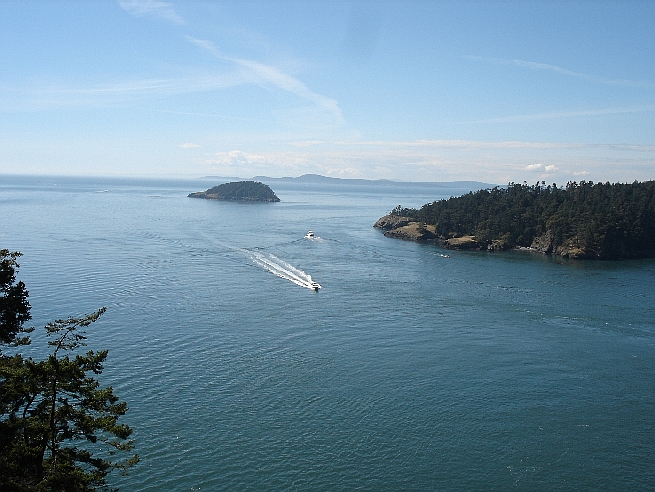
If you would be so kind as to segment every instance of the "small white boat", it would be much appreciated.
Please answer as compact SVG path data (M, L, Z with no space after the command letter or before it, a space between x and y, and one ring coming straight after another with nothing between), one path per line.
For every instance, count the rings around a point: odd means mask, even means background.
M314 239L315 237L313 231L309 230L305 236L303 237L306 239Z
M310 285L317 293L320 288L321 288L320 284L314 281L311 281Z

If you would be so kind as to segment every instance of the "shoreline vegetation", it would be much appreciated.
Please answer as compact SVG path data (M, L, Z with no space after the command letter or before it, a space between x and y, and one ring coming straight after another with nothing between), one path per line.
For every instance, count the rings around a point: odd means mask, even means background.
M504 187L495 187L425 204L419 209L397 207L375 223L374 227L385 230L384 236L412 241L437 243L448 249L488 251L492 252L517 249L557 255L573 259L613 260L653 256L655 252L655 181L619 184L584 182L568 182L565 188L543 182L533 185L511 183Z
M240 181L221 184L213 187L203 192L198 192L190 193L187 197L196 198L201 198L215 200L262 202L280 202L280 200L268 185L254 181Z

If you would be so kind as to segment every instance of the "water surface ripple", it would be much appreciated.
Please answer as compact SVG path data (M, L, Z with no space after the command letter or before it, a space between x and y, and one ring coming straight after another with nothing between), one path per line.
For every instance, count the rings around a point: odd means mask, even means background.
M89 332L90 348L111 350L103 378L131 408L124 420L132 426L141 463L126 477L112 477L112 484L128 491L219 490L654 490L655 484L655 261L571 262L525 253L494 254L451 252L449 258L437 247L387 239L371 225L396 205L415 206L455 193L452 189L323 185L270 184L282 201L276 204L242 204L186 199L187 194L219 183L76 178L3 177L0 181L2 216L0 247L23 251L20 274L30 291L35 325L107 306L109 310ZM317 293L302 287L307 275L324 287ZM39 355L44 337L36 333L31 351ZM310 228L321 240L302 240Z

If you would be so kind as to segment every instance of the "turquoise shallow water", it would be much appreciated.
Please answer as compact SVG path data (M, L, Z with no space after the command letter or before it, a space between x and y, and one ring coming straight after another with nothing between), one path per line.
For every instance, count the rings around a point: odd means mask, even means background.
M240 204L189 199L186 194L211 187L216 182L16 177L0 177L0 247L23 251L20 274L30 291L35 325L107 306L109 310L89 332L91 348L111 350L103 378L131 408L124 420L133 427L141 462L128 476L111 479L122 490L642 490L655 489L655 261L572 262L526 253L487 254L443 251L437 247L387 239L371 224L398 204L414 206L469 190L403 186L306 185L288 182L270 183L283 202L276 204ZM256 260L262 257L302 279L309 274L324 287L318 294L271 272ZM38 333L31 349L37 354L42 341ZM317 240L302 239L309 228L317 234Z

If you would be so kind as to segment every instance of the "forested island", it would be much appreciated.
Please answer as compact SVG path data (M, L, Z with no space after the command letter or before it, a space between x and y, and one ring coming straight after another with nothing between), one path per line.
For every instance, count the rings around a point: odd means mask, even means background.
M569 182L566 187L548 186L543 181L534 185L511 183L507 186L481 190L423 205L420 209L397 207L388 215L379 220L374 226L386 230L385 236L417 241L438 242L447 248L495 251L520 248L572 258L599 259L617 259L650 256L655 253L655 181L619 184L584 182Z
M241 181L235 182L225 183L211 188L204 192L189 193L188 197L218 200L241 201L272 202L279 202L280 200L268 185L254 181Z

